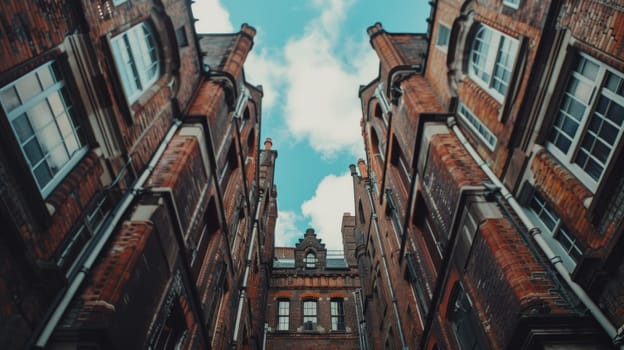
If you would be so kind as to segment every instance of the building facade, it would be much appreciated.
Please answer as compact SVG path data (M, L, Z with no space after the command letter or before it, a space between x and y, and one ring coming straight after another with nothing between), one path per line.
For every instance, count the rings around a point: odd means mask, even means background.
M595 0L544 1L521 0L469 1L437 0L433 4L427 34L387 33L379 23L368 28L371 44L380 59L379 77L359 89L363 113L362 127L367 157L352 168L355 192L356 225L365 238L358 252L367 327L372 349L495 349L610 348L623 346L624 290L622 175L623 154L624 82L624 7L618 2Z
M321 240L317 238L313 229L308 229L305 234L294 247L276 247L274 254L275 258L271 275L266 309L267 325L266 349L291 349L295 343L297 349L363 349L365 333L361 333L359 329L362 316L360 292L360 278L354 252L355 248L355 217L348 214L343 215L342 232L345 251L335 251L327 250Z
M272 250L274 230L277 213L273 175L276 156L268 139L260 150L261 105L262 89L246 83L242 66L253 44L255 29L244 24L237 34L196 35L189 0L135 1L65 1L8 2L3 5L0 41L0 122L3 126L0 147L1 234L0 239L0 348L37 348L166 349L177 348L258 348L264 332L263 311L256 306L265 304Z

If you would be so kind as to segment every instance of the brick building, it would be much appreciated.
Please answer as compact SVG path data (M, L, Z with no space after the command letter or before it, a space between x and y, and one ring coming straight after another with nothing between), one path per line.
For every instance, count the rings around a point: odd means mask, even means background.
M272 255L273 234L277 212L273 173L276 156L268 139L262 151L259 144L262 89L246 83L242 66L253 44L254 29L244 24L238 34L196 35L189 0L125 1L4 1L0 15L0 122L3 126L0 141L0 223L0 348L99 348L106 349L165 348L258 348L264 330L263 311L256 306L264 304Z
M365 317L371 349L486 349L621 348L624 319L624 262L623 258L624 194L622 138L624 117L624 8L620 2L597 0L538 1L498 0L468 1L434 0L427 34L387 33L379 23L368 28L371 43L380 60L379 76L359 91L363 111L362 128L367 158L351 168L355 187L356 227L365 237L356 249L361 274Z
M295 247L275 247L274 262L270 280L266 310L267 326L266 349L290 349L296 343L296 349L360 349L365 340L359 336L365 337L365 332L359 332L360 322L363 318L361 306L360 290L360 278L354 252L356 243L355 217L347 213L343 217L342 234L345 251L335 251L327 250L321 240L317 238L313 229L308 229Z

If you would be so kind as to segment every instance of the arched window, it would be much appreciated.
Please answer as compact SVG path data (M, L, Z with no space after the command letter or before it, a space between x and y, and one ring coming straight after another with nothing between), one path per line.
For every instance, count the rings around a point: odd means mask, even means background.
M306 268L311 269L317 268L316 267L317 259L315 254L313 252L309 252L306 254L305 263Z
M493 96L499 100L503 99L507 91L510 82L513 66L517 55L518 47L518 41L503 34L483 24L478 25L472 44L469 59L469 73L472 78L490 92Z
M138 99L143 92L147 89L158 79L160 71L158 52L154 35L151 26L144 22L133 27L119 35L111 39L111 45L114 59L127 100L131 103Z

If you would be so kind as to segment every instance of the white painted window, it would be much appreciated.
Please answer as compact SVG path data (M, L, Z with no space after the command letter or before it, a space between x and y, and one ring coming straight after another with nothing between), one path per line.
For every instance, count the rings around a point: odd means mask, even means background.
M518 51L518 41L499 32L483 24L479 24L475 36L473 40L470 54L469 73L470 77L478 83L484 88L494 97L498 100L503 100L508 88L511 78L512 71Z
M622 136L624 117L624 75L585 55L579 54L565 85L562 89L563 92L548 140L547 146L550 152L568 166L573 173L592 191L596 190L607 166L613 156L614 151Z
M38 187L44 198L49 195L52 191L86 152L87 148L83 137L80 123L77 117L77 111L63 77L55 62L50 62L38 68L6 86L0 89L0 102L10 123L12 130L25 158Z
M278 323L277 330L280 331L288 331L289 329L289 320L290 302L287 300L279 300L278 303Z
M317 315L317 300L304 300L303 303L303 318L304 330L314 330L318 322Z
M446 51L448 47L449 42L450 34L451 31L449 27L442 23L438 23L438 29L437 33L436 46L444 51Z
M529 204L530 212L540 226L545 239L553 251L560 256L565 267L572 273L576 265L583 255L581 248L577 243L577 240L568 228L564 225L559 217L553 209L536 193L531 200Z
M468 126L486 145L490 150L494 151L497 141L496 136L482 123L480 119L475 116L466 106L460 103L458 109L458 114L461 118Z
M160 68L158 54L154 36L150 26L146 23L142 23L133 27L121 34L111 39L111 43L114 59L128 102L132 103L148 88L158 79Z

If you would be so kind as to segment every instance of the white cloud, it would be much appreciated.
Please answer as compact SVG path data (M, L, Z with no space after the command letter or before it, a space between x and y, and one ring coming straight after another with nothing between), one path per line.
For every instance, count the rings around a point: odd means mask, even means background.
M313 197L303 203L301 207L303 214L308 217L319 238L326 244L326 248L332 250L343 250L343 245L341 231L342 217L345 212L354 213L353 181L350 173L348 173L338 176L332 174L325 177L319 184Z
M192 5L193 15L201 20L196 23L196 31L199 33L229 33L234 32L234 27L230 21L230 16L227 10L220 4L219 0L200 0Z
M361 153L361 140L359 124L361 112L357 91L358 86L369 81L376 73L375 68L376 57L369 47L368 40L363 36L361 41L355 44L341 38L338 28L347 13L350 4L335 0L316 0L316 5L325 5L320 16L309 24L304 35L287 43L284 52L286 64L285 75L287 92L284 110L287 127L297 139L307 138L312 148L326 157L330 158L339 150L346 150L357 156ZM346 64L336 55L339 49L345 50L344 55L350 60Z
M295 242L297 238L302 238L304 231L297 228L296 224L298 219L298 215L292 211L278 211L278 216L276 224L275 235L275 241L274 246L279 247L293 247Z
M258 49L262 33L259 27L255 39L254 37L255 46L248 56L244 66L246 76L246 80L252 84L257 84L262 85L264 94L262 101L263 116L265 117L273 115L270 111L275 105L284 82L282 78L284 74L284 69L282 64L278 63L275 58L278 54L266 49Z

